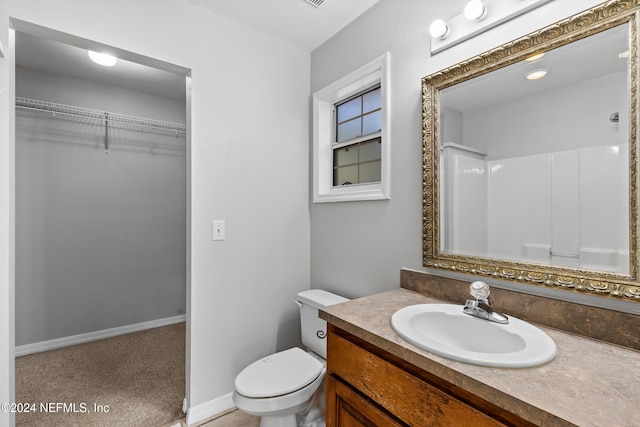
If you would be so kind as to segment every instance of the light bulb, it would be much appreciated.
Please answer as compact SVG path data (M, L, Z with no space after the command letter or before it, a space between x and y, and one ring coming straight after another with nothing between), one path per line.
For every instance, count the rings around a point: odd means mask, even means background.
M546 76L548 72L548 71L543 69L539 69L531 72L526 75L527 80L537 80L542 78Z
M429 32L432 37L437 38L444 39L448 36L450 32L449 28L445 22L440 19L436 19L438 20L433 21L429 28Z
M483 3L479 0L473 0L466 4L464 11L464 15L466 19L474 21L480 21L487 17L487 10Z
M117 58L111 55L97 52L89 50L88 53L89 58L94 62L100 65L107 66L112 66L116 64Z
M537 61L541 59L545 54L544 52L540 52L540 53L535 54L525 58L525 61L532 63Z

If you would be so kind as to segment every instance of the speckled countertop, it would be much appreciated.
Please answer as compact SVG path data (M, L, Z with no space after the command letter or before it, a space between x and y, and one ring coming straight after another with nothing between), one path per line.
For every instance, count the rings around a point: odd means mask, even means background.
M325 308L319 315L330 323L395 355L408 362L540 426L622 426L640 427L640 352L545 327L540 327L557 343L558 355L553 361L535 368L513 369L490 368L471 365L443 358L420 349L405 341L393 331L390 321L391 315L397 310L407 305L444 302L406 289L400 288Z

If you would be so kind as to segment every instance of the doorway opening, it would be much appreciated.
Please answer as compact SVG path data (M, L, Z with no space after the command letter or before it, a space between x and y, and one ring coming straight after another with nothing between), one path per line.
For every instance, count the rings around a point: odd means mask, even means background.
M138 420L155 407L167 407L166 395L157 394L168 383L171 414L157 414L160 418L141 419L142 423L155 424L173 421L162 417L182 416L182 399L187 395L188 359L189 173L189 69L20 21L13 23L15 50L15 305L16 401L67 403L55 413L90 426L95 420L77 417L108 417L110 423L119 415ZM108 52L117 58L115 66L104 66L91 62L87 51ZM107 388L131 392L143 406L128 406L121 403L132 398L105 393ZM64 373L56 367L55 356L70 361L71 371ZM50 425L51 419L28 420L30 425ZM167 383L144 382L166 377ZM181 389L175 391L177 371ZM69 394L69 388L78 388L76 395ZM50 379L39 377L48 370ZM35 377L24 372L40 372Z

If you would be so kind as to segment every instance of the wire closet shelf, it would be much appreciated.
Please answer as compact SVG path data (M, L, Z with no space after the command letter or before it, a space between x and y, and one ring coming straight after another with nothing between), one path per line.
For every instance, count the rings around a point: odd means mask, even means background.
M92 122L103 125L105 133L104 140L105 153L109 154L109 127L114 127L127 129L137 131L168 132L177 137L182 137L186 136L186 125L182 124L114 113L74 106L20 97L16 97L15 102L16 109L46 113L57 119L59 114L62 118L73 120L75 119L79 120Z
M17 108L52 113L53 115L60 114L65 116L95 120L103 123L107 120L110 125L121 125L126 128L143 131L149 129L173 132L177 135L186 135L186 125L163 121L102 111L67 105L25 98L20 97L16 97L15 104Z

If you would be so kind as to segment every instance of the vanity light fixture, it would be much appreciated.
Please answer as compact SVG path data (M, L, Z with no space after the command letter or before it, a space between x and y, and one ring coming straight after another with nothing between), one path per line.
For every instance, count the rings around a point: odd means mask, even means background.
M117 61L117 58L111 55L97 52L89 50L88 53L89 58L94 62L100 65L110 67L115 65Z
M431 42L430 50L432 55L471 38L479 34L553 0L488 0L484 1L478 0L471 0L466 5L463 12L447 20L436 20L431 24L429 31ZM487 11L490 7L491 12Z
M539 69L528 73L526 76L527 81L528 80L536 80L540 79L544 77L548 74L548 70L543 69Z
M444 40L449 35L450 31L449 27L447 25L444 20L438 19L433 21L429 28L429 32L431 37L438 38Z
M478 0L470 0L465 7L464 11L464 15L467 20L474 21L481 21L485 19L488 15L488 11L482 1Z

